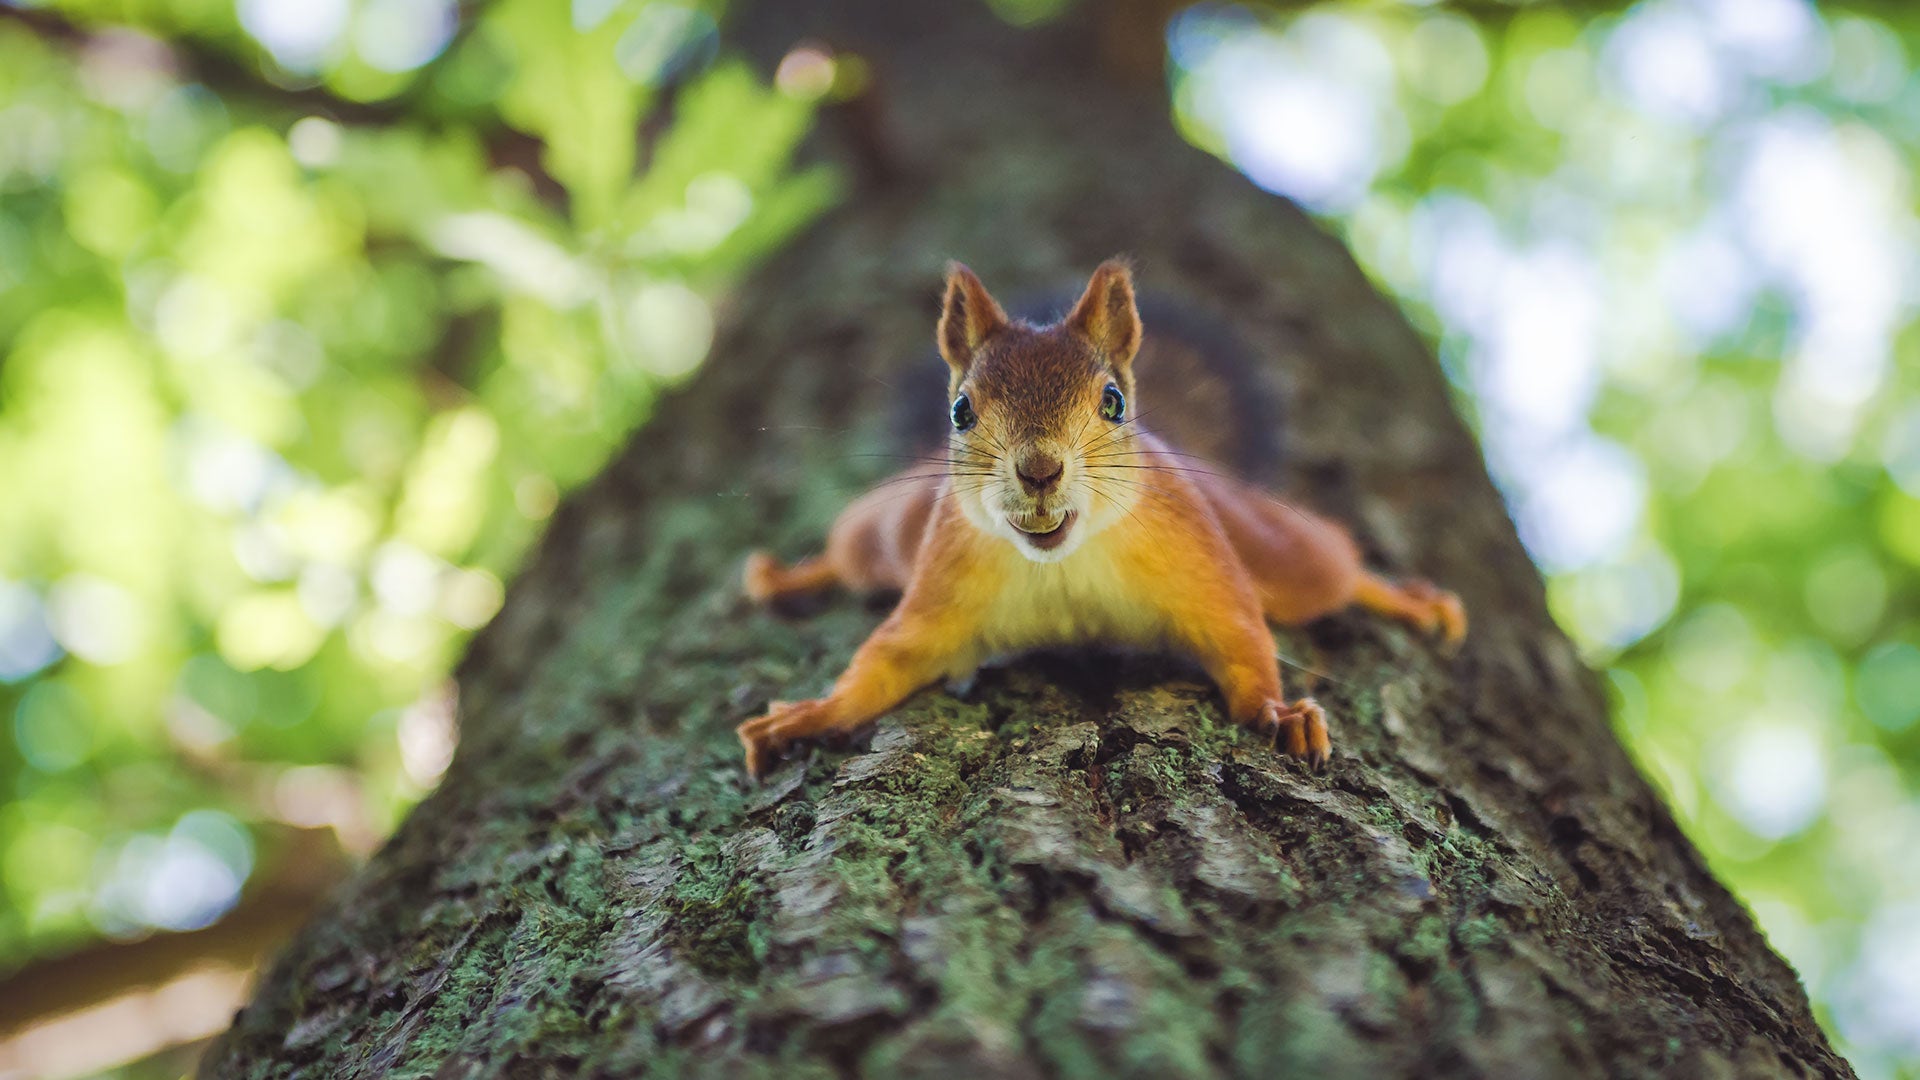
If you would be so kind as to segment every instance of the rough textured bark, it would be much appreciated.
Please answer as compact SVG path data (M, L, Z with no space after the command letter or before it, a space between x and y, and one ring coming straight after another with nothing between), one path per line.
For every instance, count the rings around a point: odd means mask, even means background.
M1106 86L1091 35L1072 24L1025 34L998 27L979 5L820 0L749 8L738 21L769 52L805 35L866 49L882 73L899 169L776 260L735 298L715 357L600 480L573 500L461 672L463 744L443 785L287 953L204 1065L207 1076L763 1075L768 1076L1849 1075L1813 1021L1800 984L1693 850L1614 738L1596 682L1561 635L1430 353L1327 234L1174 136L1159 92ZM1316 777L1224 722L1212 689L1181 664L1061 656L985 672L970 698L922 692L853 748L810 752L755 786L744 777L731 727L767 701L821 690L880 616L848 598L801 622L752 611L735 584L741 555L756 544L798 555L898 447L889 418L927 352L940 263L957 255L1002 287L1067 283L1116 250L1136 256L1146 286L1227 313L1261 360L1257 380L1291 405L1279 480L1300 497L1355 522L1377 564L1459 589L1476 621L1466 649L1452 658L1380 619L1344 615L1276 638L1335 719L1336 760Z

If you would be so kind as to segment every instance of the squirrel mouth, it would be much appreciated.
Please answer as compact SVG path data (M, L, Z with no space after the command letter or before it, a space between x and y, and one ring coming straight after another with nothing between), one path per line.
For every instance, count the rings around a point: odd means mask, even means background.
M1043 517L1035 516L1019 516L1009 517L1009 522L1024 535L1027 542L1042 550L1050 550L1064 542L1075 516L1074 512L1067 511L1054 520L1051 515Z

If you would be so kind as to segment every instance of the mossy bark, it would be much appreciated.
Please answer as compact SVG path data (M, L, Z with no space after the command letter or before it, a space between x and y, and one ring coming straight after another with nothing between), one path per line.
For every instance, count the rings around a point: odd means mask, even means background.
M284 956L203 1066L208 1077L758 1076L1849 1075L1816 1026L1798 981L1710 873L1614 738L1597 683L1561 634L1430 352L1328 235L1172 133L1161 92L1106 85L1092 34L1076 23L1023 33L999 27L977 3L781 0L737 17L764 56L806 36L864 50L877 68L887 121L885 177L772 263L726 305L728 329L702 375L663 405L624 457L570 503L461 671L462 746L444 784ZM1336 759L1315 776L1225 722L1213 689L1181 663L1070 654L985 671L969 696L923 691L851 748L809 751L756 785L744 777L732 727L769 701L823 690L880 614L846 598L801 621L754 611L736 586L741 555L755 545L800 555L899 448L892 418L928 353L941 262L960 256L997 286L1068 284L1115 251L1134 255L1146 286L1227 315L1261 361L1254 378L1290 404L1284 459L1271 478L1356 526L1376 564L1457 588L1475 620L1466 648L1450 658L1398 626L1352 614L1276 635L1294 684L1311 689L1333 716ZM853 140L822 137L822 153L874 144L870 124ZM939 424L938 390L920 413Z

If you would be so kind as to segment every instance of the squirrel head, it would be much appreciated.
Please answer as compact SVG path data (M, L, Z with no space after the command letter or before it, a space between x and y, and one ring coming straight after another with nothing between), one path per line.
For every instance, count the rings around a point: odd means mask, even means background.
M1127 512L1142 484L1129 473L1138 429L1132 365L1143 335L1128 265L1111 259L1096 269L1075 307L1060 322L1042 327L1010 319L974 273L958 263L950 265L936 341L950 369L951 485L969 519L982 530L1009 540L1028 558L1044 563L1061 559Z

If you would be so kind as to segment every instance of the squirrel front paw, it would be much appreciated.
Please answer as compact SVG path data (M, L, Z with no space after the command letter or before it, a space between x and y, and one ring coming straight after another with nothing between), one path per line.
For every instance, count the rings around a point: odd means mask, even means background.
M1302 698L1290 704L1274 701L1263 706L1250 724L1256 731L1268 736L1272 743L1291 756L1303 759L1310 768L1317 771L1325 766L1331 756L1331 746L1324 711L1312 698Z
M829 730L834 726L826 702L821 699L795 702L770 701L767 713L738 725L736 732L745 752L745 765L749 774L756 780L762 777L794 743L806 737Z
M743 584L746 595L756 604L765 605L773 601L780 593L780 578L783 568L777 559L766 551L755 551L748 556L743 570Z

